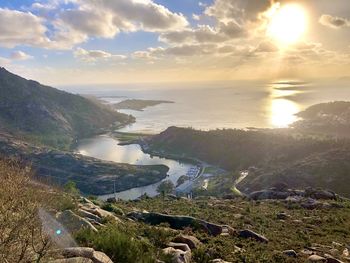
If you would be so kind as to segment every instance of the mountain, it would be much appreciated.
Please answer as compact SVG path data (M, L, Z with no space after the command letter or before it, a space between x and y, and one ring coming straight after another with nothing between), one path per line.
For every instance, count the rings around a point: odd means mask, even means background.
M11 73L4 68L0 68L0 126L2 131L8 132L16 136L32 141L60 148L68 148L76 138L89 136L95 134L112 125L122 125L134 121L133 117L115 111L108 107L80 96L71 94L54 88L42 85L35 81L26 79Z

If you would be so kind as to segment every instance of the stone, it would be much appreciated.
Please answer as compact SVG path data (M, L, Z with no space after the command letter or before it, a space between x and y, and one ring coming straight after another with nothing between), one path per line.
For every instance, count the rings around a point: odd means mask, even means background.
M94 251L93 254L92 258L91 258L94 263L113 263L113 262L105 253L97 251Z
M93 257L94 249L87 247L74 247L70 248L67 248L60 250L60 254L64 257L67 258L78 257L89 258L91 259Z
M242 230L238 232L239 237L246 238L251 238L256 240L260 242L268 243L268 239L265 237L261 235L256 233L251 230L245 229L247 230Z
M328 254L326 254L324 255L327 260L327 263L345 263Z
M187 251L191 251L190 247L187 244L183 243L178 243L170 242L166 245L169 247L172 247L176 249L179 249L185 252Z
M95 232L99 231L87 220L77 215L73 212L71 210L67 210L63 212L56 215L57 221L63 225L69 232L73 233L78 231L84 228L89 229Z
M210 263L230 263L232 262L228 262L221 259L213 259L215 260L211 260Z
M212 223L203 220L188 216L174 215L170 215L157 213L147 212L140 212L136 211L128 214L127 217L152 225L158 225L164 223L169 224L170 228L179 230L183 229L187 227L197 228L201 228L209 234L213 236L217 236L223 233L223 229L229 227Z
M291 257L295 257L296 258L298 256L295 250L286 250L282 252L284 255Z
M95 263L90 259L89 259L81 257L73 257L75 258L62 259L58 259L51 261L48 262L50 263Z
M191 261L191 251L184 252L184 251L177 249L176 249L172 247L168 247L168 248L163 249L163 253L166 255L172 255L172 263L190 263Z
M323 257L316 255L311 255L310 257L309 255L308 261L311 262L327 262L327 259Z
M184 243L188 245L190 249L194 249L198 248L202 244L196 237L187 235L179 235L173 239L173 242L182 243Z
M278 220L285 220L289 218L290 218L290 214L289 216L286 212L281 212L276 215L276 216Z
M102 221L102 219L98 216L82 209L79 209L78 212L79 215L85 218L94 220L95 221L99 223L103 222Z

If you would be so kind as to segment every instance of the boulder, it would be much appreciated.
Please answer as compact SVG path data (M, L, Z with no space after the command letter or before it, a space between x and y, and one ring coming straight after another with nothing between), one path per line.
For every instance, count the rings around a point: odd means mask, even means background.
M211 260L210 263L230 263L232 262L228 262L221 259L213 259L215 260Z
M323 257L316 255L311 255L308 259L309 262L327 262L327 259Z
M63 225L69 232L73 233L78 231L84 228L89 229L95 232L99 231L87 220L77 215L73 212L70 210L66 210L66 211L59 213L56 215L57 221Z
M327 263L345 263L343 262L342 261L337 259L334 257L328 254L326 254L323 256L327 259Z
M268 239L265 237L261 235L256 233L251 230L245 229L247 230L242 230L238 232L239 237L244 238L251 238L256 240L257 241L261 242L268 243Z
M60 250L60 254L64 257L67 258L79 257L88 258L92 258L93 256L94 250L93 248L85 247L73 247L71 248L67 248Z
M229 227L212 223L199 219L192 217L187 216L171 215L162 214L158 213L146 212L140 212L136 211L128 214L127 217L136 220L152 225L158 225L164 223L168 223L171 228L176 229L183 229L187 227L200 228L206 231L209 235L217 236L223 233L223 229L227 229Z
M335 200L337 199L337 195L334 192L320 189L307 188L305 191L305 196L308 197L318 200L322 199L325 200Z
M295 250L286 250L282 252L283 254L287 256L296 258L298 256Z
M112 213L101 208L93 204L88 204L86 205L80 205L80 210L82 210L94 215L102 219L106 219L109 218L114 220L119 223L122 221Z
M112 261L105 253L97 251L94 251L93 254L92 258L91 258L94 263L113 263Z
M167 247L172 247L176 249L179 249L185 252L187 251L191 251L190 247L187 244L183 243L179 243L169 242L167 245Z
M198 248L201 244L201 243L196 237L187 235L179 235L173 239L173 242L182 243L184 243L188 245L190 249L194 249Z
M95 263L90 259L89 259L81 257L73 257L75 258L62 259L58 259L51 261L48 262L50 263Z
M82 209L79 209L78 212L79 215L85 218L93 220L99 223L103 222L102 221L102 219L98 216Z
M168 248L163 249L163 253L166 255L172 255L172 263L190 263L191 261L191 251L189 251L185 252L179 249L176 249L172 247L168 247Z

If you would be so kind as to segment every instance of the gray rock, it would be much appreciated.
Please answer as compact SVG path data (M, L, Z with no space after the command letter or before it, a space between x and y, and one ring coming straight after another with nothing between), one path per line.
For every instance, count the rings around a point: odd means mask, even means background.
M198 248L202 244L197 238L193 236L183 235L179 235L173 239L173 242L182 243L184 243L188 245L190 249L194 249Z
M90 259L89 259L81 257L73 257L75 258L62 259L58 259L48 262L51 263L95 263Z
M78 212L79 215L88 219L91 219L99 223L103 222L102 221L102 219L98 216L82 209L79 209Z
M169 242L167 245L167 247L172 247L176 249L179 249L185 252L187 251L191 251L191 250L187 244L183 243L181 243Z
M94 249L87 247L73 247L71 248L67 248L60 250L60 254L64 257L67 258L80 257L92 259L94 253Z
M285 220L289 218L290 218L290 214L289 216L286 212L281 212L276 215L277 219L281 220Z
M185 252L179 249L176 249L172 247L168 247L168 248L163 249L163 253L166 255L172 255L172 263L190 263L191 261L191 251L189 251Z
M213 259L215 260L211 260L210 263L230 263L232 262L228 262L221 259Z
M327 262L327 259L323 257L316 255L311 255L308 259L309 262Z
M283 254L288 256L291 257L295 257L296 258L298 256L295 250L286 250L282 252Z
M113 262L106 254L102 252L94 251L92 258L91 258L94 263L113 263Z
M246 238L251 238L256 240L260 242L268 243L268 239L262 235L256 233L250 230L246 229L247 230L242 230L238 232L239 237Z
M187 227L200 228L204 230L211 235L217 236L223 233L223 228L227 229L229 227L212 223L199 219L192 217L187 216L171 215L162 214L158 213L146 212L139 212L135 211L137 212L132 212L127 215L130 218L152 225L158 225L164 223L169 224L171 228L176 229L183 229Z
M61 223L69 232L73 233L78 231L84 228L89 229L95 232L99 231L87 220L77 215L70 210L65 211L56 215L57 221Z

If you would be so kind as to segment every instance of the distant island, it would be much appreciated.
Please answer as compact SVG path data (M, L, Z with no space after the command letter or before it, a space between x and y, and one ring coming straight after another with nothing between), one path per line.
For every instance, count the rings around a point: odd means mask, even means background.
M149 100L131 99L127 99L116 104L113 106L117 109L125 109L139 111L143 111L145 108L155 106L160 104L169 103L174 103L173 101L159 100Z

